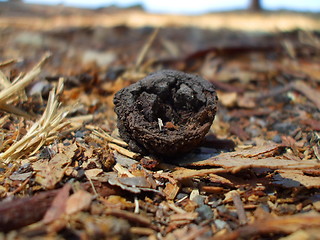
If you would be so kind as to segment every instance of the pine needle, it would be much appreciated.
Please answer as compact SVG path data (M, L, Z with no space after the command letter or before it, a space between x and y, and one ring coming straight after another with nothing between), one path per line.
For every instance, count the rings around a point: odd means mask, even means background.
M58 83L57 87L54 87L49 94L49 96L46 108L44 112L38 121L33 124L26 134L26 135L9 147L4 153L0 154L0 159L4 160L6 164L23 156L31 156L37 152L42 146L48 142L48 140L52 141L53 139L58 137L57 133L69 123L64 121L64 120L69 111L65 108L62 108L59 100L59 96L62 92L63 88L63 79L61 78ZM14 85L13 87L19 84L21 86L14 88L14 91L20 91L26 82L30 81L30 79L38 74L40 70L40 63L38 66L32 70L19 82ZM11 93L11 89L8 93ZM22 80L23 84L21 82Z
M30 119L34 117L30 114L22 110L10 105L11 101L16 99L20 97L25 98L24 90L27 85L31 82L38 76L41 71L41 67L44 63L50 56L48 52L37 65L31 71L27 73L24 77L20 78L20 76L12 83L8 80L2 72L0 72L0 109L9 113L18 115Z

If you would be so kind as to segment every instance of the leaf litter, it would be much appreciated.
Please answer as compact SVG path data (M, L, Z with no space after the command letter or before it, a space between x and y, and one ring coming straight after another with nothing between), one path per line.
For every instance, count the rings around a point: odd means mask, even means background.
M6 27L13 29L3 40L6 46L0 61L0 224L1 236L25 239L37 237L71 238L140 239L298 239L312 239L319 235L320 172L319 98L319 35L315 32L302 31L265 33L260 36L228 30L207 30L199 28L172 27L156 28L132 28L124 26L83 28L66 26L59 30L35 31L33 40L14 24ZM199 74L216 86L219 104L215 121L200 146L188 154L167 158L135 152L119 136L112 98L116 92L161 69L170 69ZM175 122L166 121L159 124L169 132L180 129ZM51 49L50 57L42 49ZM34 41L38 36L45 41ZM191 37L196 30L197 38ZM21 39L12 42L16 36Z

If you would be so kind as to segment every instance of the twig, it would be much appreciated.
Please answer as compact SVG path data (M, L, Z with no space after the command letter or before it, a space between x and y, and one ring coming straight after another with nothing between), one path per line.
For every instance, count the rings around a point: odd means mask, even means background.
M232 190L230 193L233 201L236 208L240 224L243 225L247 223L247 219L244 207L241 199L239 194L236 190Z
M75 116L77 117L68 118L68 119L71 123L72 125L73 123L74 122L78 122L78 121L82 122L89 121L93 120L94 117L93 114L87 114L89 115Z
M139 202L137 198L137 196L135 196L134 199L135 208L134 209L134 213L139 214Z
M156 28L153 33L152 33L143 47L140 52L137 58L137 60L135 66L135 70L137 71L140 66L146 55L146 54L150 48L156 37L159 31L159 28Z
M22 110L21 109L11 105L5 104L7 103L0 102L0 109L8 113L23 117L27 119L33 119L35 116L28 113Z
M145 226L157 231L159 229L154 225L153 225L151 221L146 217L142 215L135 214L131 212L128 212L123 210L113 209L109 209L111 210L106 210L104 214L126 219L131 222L144 226Z
M115 144L111 143L108 144L108 145L111 149L115 150L121 154L130 158L135 159L137 159L141 156L137 153L135 153L130 151Z
M131 233L137 235L143 235L147 236L150 235L155 234L155 231L149 228L137 227L131 227L130 230Z
M98 130L100 131L95 130L94 129L92 133L97 136L103 138L109 142L119 145L123 147L127 147L128 145L127 143L121 140L115 138L110 135L101 129Z
M6 67L19 61L18 59L11 59L0 63L0 68Z
M97 192L95 187L93 183L91 178L90 177L86 175L87 178L90 184L95 195L95 197L98 197L99 196L98 192Z
M13 191L11 192L9 192L5 195L7 195L7 197L11 196L19 192L26 186L30 179L30 177L28 178L17 188Z
M130 174L129 170L123 167L118 163L116 164L115 164L114 168L118 173L120 175L127 175L129 177L135 177L131 172Z
M187 212L181 208L176 206L175 204L171 202L167 202L168 207L177 213L181 214L185 214ZM187 196L186 197L187 199Z

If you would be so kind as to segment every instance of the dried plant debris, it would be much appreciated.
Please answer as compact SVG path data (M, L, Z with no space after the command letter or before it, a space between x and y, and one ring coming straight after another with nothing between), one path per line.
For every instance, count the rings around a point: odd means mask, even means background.
M299 161L293 157L289 159L284 155L277 152L277 151L284 146L270 142L265 142L264 145L251 147L245 150L241 149L237 149L237 151L218 154L218 155L202 161L187 163L182 165L191 166L200 166L202 167L207 166L222 167L231 172L237 172L243 169L250 168L256 168L283 169L311 169L320 168L320 163L316 160Z
M39 29L48 18L54 27L57 21L64 24L63 28L39 31L27 29L26 25L17 23L15 18L0 17L4 27L0 29L1 42L0 71L0 239L104 239L163 240L186 239L191 240L216 239L318 239L320 234L320 115L319 111L320 75L319 34L305 31L263 33L255 34L224 29L215 31L206 29L169 27L158 29L152 27L130 28L124 25L106 28L88 24L79 20L76 8L66 14L70 21L64 22L54 17L42 18L51 12L49 6L34 23ZM15 9L20 3L9 1L0 4L8 5ZM51 49L52 56L45 55L40 61L45 49ZM37 5L30 15L36 15L41 8ZM30 6L22 3L24 7L18 9L19 13ZM90 21L95 22L97 16L90 14ZM84 27L69 26L77 22ZM150 71L155 73L144 78Z
M61 103L59 101L59 97L63 90L63 79L60 78L56 88L53 88L50 92L46 108L40 118L30 127L22 138L18 139L10 146L6 146L6 142L0 147L6 150L0 154L0 159L4 160L7 163L19 159L24 156L30 156L36 153L46 142L54 140L57 136L57 132L64 128L69 123L64 120L69 111L65 108L61 107ZM29 72L21 79L17 79L15 84L11 85L0 92L0 101L7 101L14 97L19 98L20 93L26 86L29 83L40 73L42 64L49 56L47 53L44 58ZM25 113L19 115L29 118L30 114ZM17 113L17 108L14 108L13 113ZM19 109L20 114L24 112ZM6 110L10 110L8 107Z
M212 84L198 76L171 70L163 70L151 74L138 82L127 87L116 93L114 98L115 110L118 117L118 125L120 136L128 143L131 150L143 153L148 153L166 156L176 156L190 151L199 145L210 128L216 114L217 102L217 98L215 90Z
M10 201L11 202L5 202L1 203L0 208L1 217L0 220L0 231L4 231L6 232L10 230L20 228L38 221L42 219L50 205L57 193L56 189L51 191L48 191L34 196Z

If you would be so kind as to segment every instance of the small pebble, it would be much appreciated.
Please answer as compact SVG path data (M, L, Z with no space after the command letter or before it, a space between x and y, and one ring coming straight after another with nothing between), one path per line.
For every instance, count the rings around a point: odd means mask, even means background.
M273 129L279 132L280 133L288 135L290 135L290 133L294 131L297 127L296 125L289 122L278 122L280 123L276 123L273 125Z
M272 140L273 142L278 143L282 143L282 140L280 135L275 135Z
M198 212L200 220L209 220L214 218L214 215L212 209L207 205L203 205L199 207L196 210L196 212Z
M219 219L216 219L214 222L216 226L219 230L224 229L227 225L227 223L226 222Z

